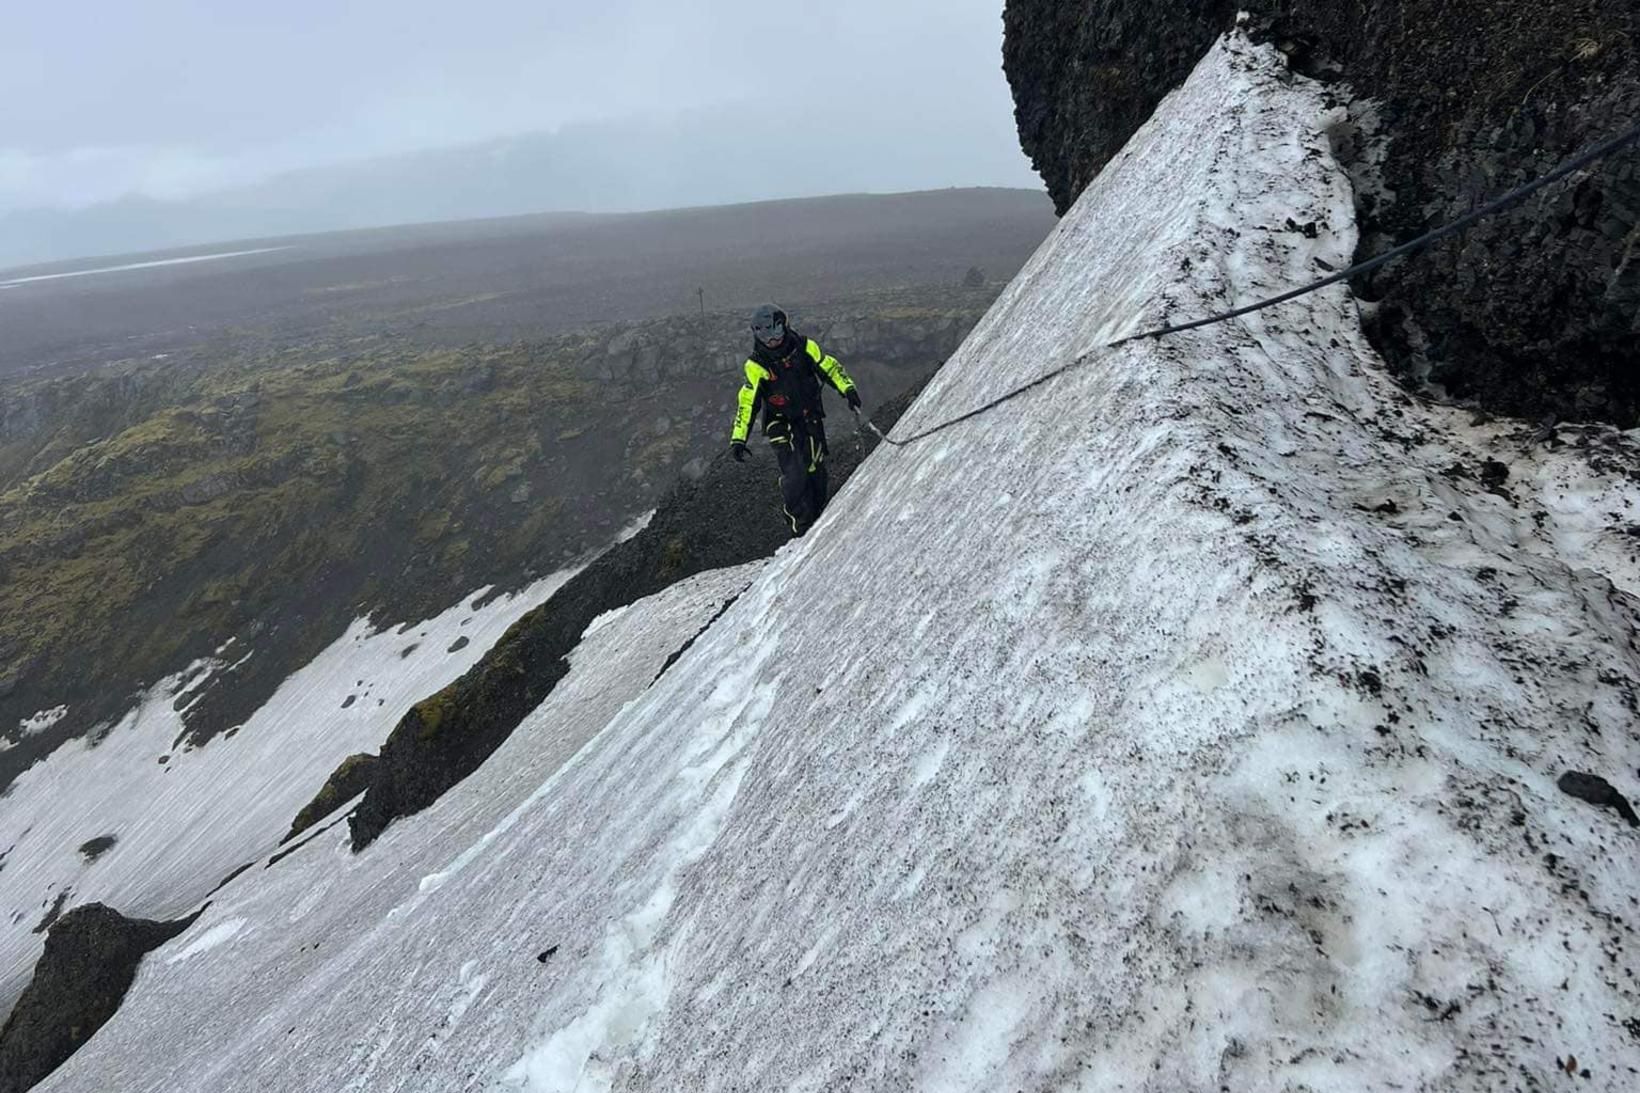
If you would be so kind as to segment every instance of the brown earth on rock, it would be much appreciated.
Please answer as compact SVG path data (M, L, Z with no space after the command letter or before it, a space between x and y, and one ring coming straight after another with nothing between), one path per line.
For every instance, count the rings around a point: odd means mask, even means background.
M288 843L323 819L346 802L364 792L373 781L380 760L378 756L368 753L359 753L349 757L332 773L316 795L296 816L289 831L281 840L281 845Z

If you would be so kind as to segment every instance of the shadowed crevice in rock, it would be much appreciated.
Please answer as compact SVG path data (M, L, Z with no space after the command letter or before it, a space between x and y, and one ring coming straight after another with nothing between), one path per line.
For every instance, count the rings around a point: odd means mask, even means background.
M72 895L72 889L66 888L57 894L56 898L38 923L31 932L38 934L46 933L59 920L68 901Z
M1250 0L1196 0L1160 6L1138 0L1007 0L1003 63L1013 91L1021 142L1063 212L1244 9L1252 36L1282 49L1297 72L1341 83L1374 104L1367 116L1359 97L1336 129L1334 148L1357 182L1358 259L1367 259L1459 216L1640 120L1640 7L1597 0L1509 6L1506 19L1487 0ZM1640 182L1640 151L1631 149L1411 259L1392 264L1355 284L1356 292L1380 305L1366 325L1375 345L1409 382L1475 407L1533 418L1604 419L1630 428L1640 417Z
M163 922L127 918L99 902L71 909L53 924L33 976L0 1033L0 1093L22 1093L46 1077L86 1042L117 1010L134 979L143 956L189 928L200 912L179 921Z
M296 853L345 821L351 819L352 811L339 817L329 823L310 831L306 836L284 847L271 855L263 865L264 870L271 868L284 859Z
M521 618L473 668L445 689L413 706L384 742L368 791L349 819L353 848L363 850L396 818L421 811L482 764L569 671L568 656L595 617L658 592L692 575L768 557L791 538L780 509L777 466L767 447L758 441L745 464L718 456L698 480L683 479L673 487L642 532L603 554L563 586L548 602ZM853 430L853 423L843 411L829 419L833 497L878 441ZM872 419L886 432L927 382L925 377L904 394L873 410Z
M237 867L230 872L207 893L207 899L219 892L235 879L253 867L254 862L247 862Z
M734 604L739 598L738 593L724 602L710 620L668 657L650 684L651 687L662 678L666 673Z

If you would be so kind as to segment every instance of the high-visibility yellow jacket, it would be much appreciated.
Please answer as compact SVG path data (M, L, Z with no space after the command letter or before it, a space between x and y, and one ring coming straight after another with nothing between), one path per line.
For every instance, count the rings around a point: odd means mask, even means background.
M788 329L785 341L777 348L771 349L754 339L753 353L744 366L745 382L739 393L731 440L742 443L747 439L751 425L761 409L764 416L763 430L767 436L773 423L820 419L825 416L821 400L822 379L844 396L855 387L854 382L835 359L824 352L816 341Z

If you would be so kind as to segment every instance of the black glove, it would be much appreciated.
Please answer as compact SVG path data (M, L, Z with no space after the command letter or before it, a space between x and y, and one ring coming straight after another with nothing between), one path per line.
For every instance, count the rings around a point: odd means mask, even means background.
M731 442L731 451L734 459L738 462L742 462L746 459L747 453L747 446L744 441L736 440Z
M861 405L861 399L856 387L851 387L843 394L851 410L858 411Z

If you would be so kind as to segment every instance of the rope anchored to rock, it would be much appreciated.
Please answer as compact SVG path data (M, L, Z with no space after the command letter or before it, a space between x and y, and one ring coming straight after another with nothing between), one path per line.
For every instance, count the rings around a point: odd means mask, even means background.
M1582 152L1553 171L1503 195L1457 219L1378 256L1288 292L1238 308L1177 325L1171 324L1121 337L1078 356L1073 361L1032 380L979 407L903 439L892 439L856 411L856 417L884 442L896 447L905 447L988 412L1064 374L1091 362L1096 352L1145 339L1159 339L1169 335L1213 325L1284 303L1377 269L1398 258L1418 252L1442 240L1466 231L1477 223L1640 140L1640 123L1623 133Z

